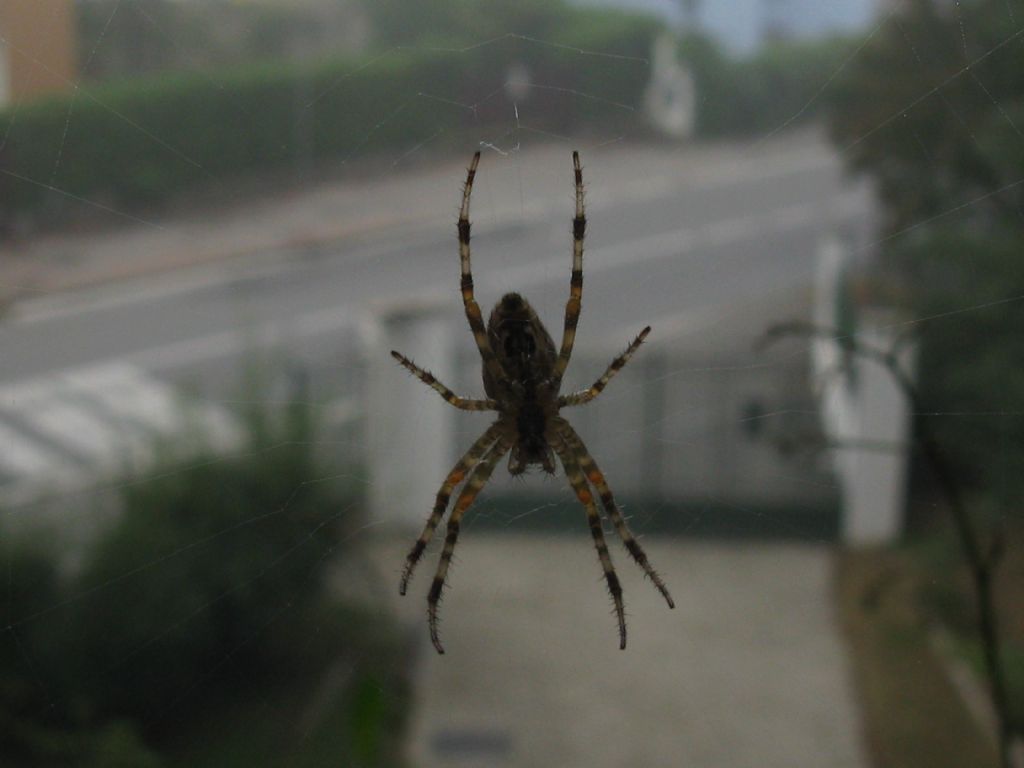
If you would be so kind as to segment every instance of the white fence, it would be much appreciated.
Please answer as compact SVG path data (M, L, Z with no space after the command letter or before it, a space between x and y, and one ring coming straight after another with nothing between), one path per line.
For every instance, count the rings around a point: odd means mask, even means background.
M618 498L671 508L700 506L735 509L753 517L766 510L825 508L836 498L835 482L814 452L779 450L782 436L804 434L817 428L817 411L809 388L808 355L789 356L782 364L756 364L757 357L748 346L733 356L698 357L670 337L646 345L595 402L563 412L574 424L609 479ZM385 351L392 348L409 353L462 396L483 396L479 359L472 347L455 354L454 326L442 322L434 308L385 314L368 331L367 421L373 517L410 528L422 525L443 477L461 454L488 425L488 414L459 412L395 364ZM491 481L487 496L535 501L540 497L568 499L565 482L541 477L511 480L500 470ZM566 388L585 388L602 372L618 350L599 352L578 348L566 378Z

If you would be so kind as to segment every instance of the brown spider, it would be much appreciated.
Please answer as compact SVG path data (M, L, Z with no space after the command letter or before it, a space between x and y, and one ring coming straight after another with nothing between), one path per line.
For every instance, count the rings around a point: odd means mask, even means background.
M581 309L583 246L586 224L581 166L578 153L573 151L576 207L573 223L573 264L561 348L557 353L552 339L529 303L517 293L506 293L493 309L486 330L474 294L470 260L470 195L480 155L477 151L469 167L458 222L462 297L467 317L483 362L483 384L488 399L463 399L403 355L393 350L391 356L456 408L472 411L497 411L498 418L455 464L438 491L434 507L422 533L406 558L399 589L403 596L413 571L442 518L455 487L466 479L449 518L444 546L428 598L429 635L438 653L445 653L439 638L437 608L463 517L505 453L510 451L509 472L516 476L535 464L551 475L555 470L554 454L558 454L569 481L587 513L589 525L617 615L621 650L626 647L626 629L621 587L606 545L602 523L589 486L593 486L625 547L673 609L675 605L667 589L629 529L598 466L571 425L559 415L560 408L585 404L601 394L611 378L629 361L651 330L648 325L590 388L566 395L559 395L562 378L570 359Z

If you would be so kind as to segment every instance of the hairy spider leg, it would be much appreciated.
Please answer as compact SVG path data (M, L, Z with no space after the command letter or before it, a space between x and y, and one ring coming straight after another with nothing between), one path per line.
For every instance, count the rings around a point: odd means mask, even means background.
M665 599L669 607L674 609L674 602L665 584L650 563L646 554L630 530L617 504L604 476L582 440L567 421L561 419L558 428L559 433L574 452L588 481L597 490L603 506L625 547L633 559L644 571Z
M440 394L443 399L458 409L469 411L493 411L498 409L496 401L489 399L471 399L458 396L450 389L441 382L430 372L417 366L413 361L393 349L390 354L404 367L424 383Z
M407 556L400 583L400 594L405 596L409 580L415 567L430 541L447 508L450 497L456 486L464 480L467 473L477 465L482 457L494 444L501 430L499 423L495 422L461 457L446 477L437 494L435 504L422 532Z
M439 639L438 624L438 606L451 560L458 537L461 519L489 478L497 464L511 447L512 439L500 438L489 450L482 461L475 468L458 496L447 524L447 531L444 545L435 575L428 596L428 621L431 640L438 653L443 655L444 649Z
M570 296L566 304L563 335L559 356L556 361L553 379L557 384L561 381L571 357L580 315L583 283L583 252L586 224L584 205L584 191L582 179L582 170L578 152L573 151L576 208L573 223L573 260L570 284Z
M472 158L463 190L463 197L457 224L461 271L461 292L467 318L472 332L484 364L493 380L500 380L504 378L504 372L500 362L496 357L490 345L480 308L475 299L473 279L471 271L471 261L470 238L471 224L469 219L470 203L473 183L480 158L479 150Z
M651 330L651 326L646 326L625 351L613 360L600 378L588 389L561 396L558 401L558 408L581 405L589 402L598 396L605 388L609 382L629 361L644 341Z
M620 649L626 649L626 629L622 588L612 562L603 533L602 523L591 493L573 450L560 436L554 443L554 447L561 460L568 479L579 500L586 509L590 530L606 580L608 588L613 600L618 622L620 641Z

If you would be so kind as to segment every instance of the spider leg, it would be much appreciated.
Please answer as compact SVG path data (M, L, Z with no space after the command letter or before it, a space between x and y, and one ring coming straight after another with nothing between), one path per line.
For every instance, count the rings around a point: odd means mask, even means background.
M437 526L440 522L445 511L454 488L463 481L467 473L477 465L481 458L497 439L500 430L499 423L496 422L468 449L448 474L437 494L435 504L422 532L407 556L400 583L400 594L405 595L409 581L415 567L430 541Z
M450 389L435 378L433 374L419 367L411 360L395 350L390 353L399 363L424 383L436 391L449 403L458 409L470 411L482 411L497 410L496 401L489 399L472 399L459 397Z
M558 359L556 360L553 378L556 383L560 382L568 365L572 352L581 309L583 278L582 265L586 220L584 206L584 190L582 180L582 171L578 152L573 151L576 208L573 223L573 261L570 285L570 296L566 305L562 343Z
M651 330L650 326L646 326L625 351L614 359L603 374L590 388L559 397L558 408L585 404L597 397L604 389L612 378L627 364L643 342Z
M480 158L479 150L474 155L471 161L463 191L463 196L457 225L461 271L461 291L466 314L469 324L484 364L493 379L500 380L504 378L504 372L490 345L480 308L475 299L471 263L470 238L471 224L469 219L470 201L473 183Z
M582 440L569 423L563 419L557 428L563 438L575 453L581 467L588 481L597 489L603 506L630 555L643 570L665 599L670 608L674 608L674 602L665 584L651 565L644 551L630 530L615 501L612 493L603 474L590 454Z
M614 604L618 622L620 641L620 649L626 649L626 629L622 588L612 563L603 532L602 522L594 502L593 497L576 457L576 451L560 436L554 443L554 448L561 460L568 479L579 500L586 509L590 529L594 542Z
M435 575L428 596L428 621L431 640L438 653L443 654L444 650L439 638L438 627L438 606L450 563L458 537L461 519L489 478L497 464L512 445L510 440L502 438L492 446L483 459L473 471L458 497L447 525L447 532L444 545Z

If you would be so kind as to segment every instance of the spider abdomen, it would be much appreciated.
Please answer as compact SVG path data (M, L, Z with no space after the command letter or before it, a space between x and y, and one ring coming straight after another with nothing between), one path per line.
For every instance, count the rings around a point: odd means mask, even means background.
M514 426L516 439L511 451L509 470L511 474L520 474L531 464L540 465L546 472L553 473L555 468L553 451L546 437L550 420L557 412L557 388L552 385L557 354L553 341L529 302L517 293L507 293L493 308L487 327L488 338L505 376L499 379L492 377L486 369L483 374L485 391L497 402L498 408Z
M525 395L524 399L544 397L544 384L552 379L557 355L553 341L529 302L517 293L508 293L495 305L488 322L487 332L490 344L499 361L506 380L499 382L494 380L486 370L484 374L484 385L488 395L500 401L502 389L511 394L505 396Z

